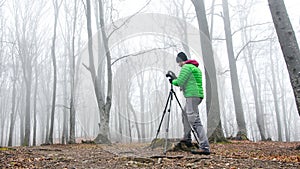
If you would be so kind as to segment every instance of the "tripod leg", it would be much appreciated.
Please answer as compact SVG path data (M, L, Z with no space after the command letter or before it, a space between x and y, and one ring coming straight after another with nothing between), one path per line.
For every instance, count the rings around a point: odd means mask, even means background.
M169 104L168 113L167 120L166 129L165 142L164 153L165 155L167 151L168 141L168 136L169 128L170 114L171 108L173 97L172 92L170 92L170 97Z
M177 102L181 109L183 114L183 116L186 120L189 125L194 136L198 145L200 145L200 140L195 130L192 125L188 120L187 114L186 113L183 109L175 92L172 90L172 92L174 95L177 101Z
M165 116L169 101L170 101L172 94L171 90L170 92L167 100L165 107L163 111L163 114L160 121L159 126L157 130L156 136L154 140L153 139L154 143L153 141L151 147L153 150L154 146L154 145L157 139L158 135L160 131L160 130L164 117Z

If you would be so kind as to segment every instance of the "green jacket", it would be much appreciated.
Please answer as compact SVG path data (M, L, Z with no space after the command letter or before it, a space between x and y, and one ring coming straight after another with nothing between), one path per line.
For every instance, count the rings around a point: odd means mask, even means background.
M172 82L173 85L181 87L183 90L184 97L198 97L202 98L204 97L202 83L202 74L201 70L197 67L199 65L197 61L193 60L188 60L182 67L182 68L177 79L174 79Z

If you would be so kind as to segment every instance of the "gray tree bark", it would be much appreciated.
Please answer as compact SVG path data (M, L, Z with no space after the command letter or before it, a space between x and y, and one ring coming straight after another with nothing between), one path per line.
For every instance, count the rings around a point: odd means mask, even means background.
M76 73L75 66L75 35L77 20L78 7L77 6L78 1L75 1L74 4L74 17L72 31L71 50L70 54L69 52L70 58L69 56L70 64L70 76L71 80L70 84L71 88L70 93L71 91L70 98L70 134L69 143L74 143L76 142L75 137L75 123L76 119L75 98L75 88L76 80L75 71Z
M19 66L18 62L15 62L14 59L12 59L13 63L13 75L12 79L13 83L12 98L11 112L10 119L10 126L9 135L8 146L12 146L14 130L15 125L16 111L16 101L17 97L16 88L16 82L17 84Z
M264 112L262 108L262 103L259 92L260 86L259 88L258 78L255 72L253 56L251 49L250 50L247 46L248 54L248 55L245 60L249 78L251 83L251 87L253 92L254 98L255 108L256 116L256 120L257 124L260 134L262 140L266 140L265 127Z
M31 127L30 123L31 123L30 111L31 105L31 95L32 75L32 57L29 53L28 49L26 47L28 44L27 40L23 37L22 38L18 37L18 46L20 51L19 52L19 56L21 60L22 64L23 77L25 82L25 96L26 94L25 101L25 128L24 139L22 143L23 146L29 146L30 142L30 137Z
M63 108L63 124L62 129L61 144L66 144L68 141L68 124L69 110L66 105L68 105L69 104L68 99L68 92L69 84L70 84L72 80L70 80L70 82L67 81L68 74L71 79L71 75L69 72L71 71L71 60L68 65L66 65L63 69L63 105L65 105ZM70 42L70 34L68 34L69 30L69 25L67 24L68 25L66 29L68 30L66 33L66 39L65 43L66 45L64 48L64 63L68 64L68 58L72 56L69 55L71 55L69 51L70 51L70 47L68 42ZM69 70L69 71L67 70L68 68ZM66 17L67 19L67 14Z
M136 77L140 95L139 102L140 100L140 112L138 112L142 114L145 113L145 98L144 94L145 90L148 90L144 88L146 87L145 86L143 81L144 77L144 72L140 72L140 74ZM144 141L144 140L146 137L146 128L144 123L140 123L140 135L141 133L139 140ZM141 122L144 122L146 117L144 116L146 115L142 115L141 118ZM137 64L142 64L142 60L140 63Z
M32 72L31 63L28 63L27 61L27 63L23 69L25 81L26 87L26 97L25 102L26 100L25 117L25 134L23 144L24 146L28 146L30 145L30 141L31 125L30 126L31 122L30 112L31 110L31 95L32 77Z
M285 141L290 142L290 138L289 129L288 131L289 127L289 111L287 109L288 105L286 101L286 93L284 92L282 94L281 104L282 108L282 112L284 115L284 129L285 137ZM284 72L282 71L278 71L277 74L277 79L281 79L282 80L278 80L278 84L281 91L284 91L284 88L285 84L283 76L284 78Z
M63 110L63 124L62 129L61 144L66 144L68 141L68 112L67 108L64 107ZM67 96L68 96L67 91L68 84L67 79L67 67L66 65L64 69L63 72L64 70L63 81L64 86L63 89L63 105L68 105L68 101ZM65 64L66 62L67 64L67 60L66 57L64 57ZM68 55L66 52L65 55L66 56L68 56Z
M108 41L105 30L104 17L103 10L102 1L99 1L99 9L100 19L101 31L103 43L105 49L107 62L107 72L108 76L107 87L107 92L106 101L100 96L103 96L99 82L100 75L97 76L96 71L94 64L94 56L92 47L93 47L92 37L91 18L91 9L90 0L86 0L86 5L87 23L88 37L90 40L88 41L89 61L89 70L91 74L95 92L99 111L100 119L99 127L100 129L98 136L93 140L97 143L110 143L109 136L109 116L111 107L112 91L112 80L111 61L111 57L110 52L108 46Z
M25 91L26 95L25 102L25 128L24 139L22 145L26 146L30 146L31 122L31 103L32 83L33 75L32 71L33 63L36 59L39 53L40 46L38 40L38 36L37 32L39 23L39 17L41 13L44 6L43 0L38 3L34 2L24 2L25 4L20 5L19 2L13 1L14 14L15 14L14 18L16 41L16 45L17 50L21 63L23 76L26 88ZM24 6L32 8L29 9L22 9ZM33 7L35 10L29 12Z
M102 0L99 0L100 20L101 29L102 39L106 56L107 70L107 91L105 105L102 106L103 112L102 116L100 116L100 131L104 137L105 139L106 137L108 141L109 139L109 121L111 105L112 97L112 78L111 59L111 55L110 50L108 46L108 40L107 35L105 30L104 15L103 4Z
M270 56L271 66L272 82L273 87L272 90L271 88L272 92L274 103L275 110L277 123L277 135L278 133L277 139L278 141L282 141L283 140L282 131L282 125L281 120L279 107L278 102L279 102L277 92L278 94L277 83L279 80L277 81L276 82L275 72L275 68L274 70L275 65L273 59L274 56L272 54L273 49L272 48L273 44L274 43L270 42ZM278 64L277 62L276 66ZM279 73L278 71L277 73Z
M212 0L211 9L211 15L210 13L211 17L211 22L210 26L211 24L210 29L210 39L214 38L213 37L213 33L214 23L214 17L215 13L214 15L215 5L215 0Z
M239 131L238 133L240 132L245 135L247 135L246 123L245 122L244 114L240 93L240 89L236 64L236 59L235 61L234 55L232 37L231 30L229 13L228 6L228 2L227 0L223 0L222 2L224 15L223 21L224 19L224 26L226 38L227 50L229 62L230 71L232 88L234 102L236 117L236 119Z
M38 65L35 65L35 82L34 95L33 102L34 100L33 107L33 115L34 113L33 117L34 119L33 130L33 146L36 146L36 140L37 124L37 101L38 85Z
M53 144L53 139L54 121L55 115L56 99L56 95L57 77L57 70L56 55L55 51L56 43L56 32L57 24L59 13L59 9L62 2L62 0L59 5L57 1L58 0L56 0L53 2L54 8L54 32L52 42L51 53L52 57L53 71L53 79L54 77L53 84L53 88L52 101L51 118L49 134L49 138L48 143Z
M200 31L200 38L203 57L205 67L206 87L206 106L208 114L208 135L210 135L210 140L215 141L223 141L225 138L222 129L221 121L220 116L220 112L217 83L215 64L213 56L213 51L209 33L208 26L205 9L204 2L203 0L191 0L194 5L197 17L199 27Z
M264 115L261 104L260 99L258 82L257 78L258 78L255 72L254 67L253 51L252 50L249 46L250 40L244 28L241 32L242 42L242 43L246 50L243 50L245 57L245 62L248 74L250 80L251 88L253 93L254 99L256 117L257 127L258 127L260 136L262 140L266 140L265 132ZM248 16L247 11L243 11L239 16L241 27L246 27L245 23L244 23ZM254 134L253 130L252 131Z
M283 0L268 0L271 13L278 38L283 54L288 70L292 87L293 89L296 103L299 116L300 116L300 52L296 37L293 28L289 19L285 5Z
M20 124L19 128L20 132L19 133L19 137L21 145L23 145L24 140L25 124L25 104L24 106L25 102L25 94L21 94L20 101L20 111L18 113L20 120ZM25 86L24 82L25 84L24 80L21 85L21 90L25 91L23 90L25 90Z

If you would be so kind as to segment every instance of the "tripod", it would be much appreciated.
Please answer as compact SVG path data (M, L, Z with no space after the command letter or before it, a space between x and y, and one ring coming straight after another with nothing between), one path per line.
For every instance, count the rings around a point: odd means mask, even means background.
M184 120L187 120L188 123L195 138L199 146L200 142L200 141L196 132L193 127L188 120L187 114L186 113L183 109L174 90L173 91L173 86L171 83L171 88L169 92L168 98L163 112L159 125L159 126L157 130L156 136L154 140L155 141L156 141L161 128L162 123L166 114L167 109L168 107L168 113L166 129L165 139L164 154L166 154L168 141L168 134L169 130L170 114L173 97L174 95L175 97L177 102L181 109L183 114ZM152 150L154 145L155 144L152 144Z

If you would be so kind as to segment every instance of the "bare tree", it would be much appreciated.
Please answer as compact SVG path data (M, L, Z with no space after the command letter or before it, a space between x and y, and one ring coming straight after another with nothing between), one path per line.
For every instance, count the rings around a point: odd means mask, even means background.
M46 69L42 69L40 73L43 74L39 79L40 79L40 84L39 82L40 87L41 101L40 103L43 110L41 111L45 112L43 116L40 117L41 124L42 130L43 128L41 135L41 141L42 139L45 144L49 139L49 122L51 110L50 104L51 102L51 84L48 77L51 77L52 74L51 69L51 58L47 60L46 61L45 66L46 64ZM48 54L44 57L49 58L49 54Z
M222 126L220 116L220 111L218 94L217 87L217 82L215 66L215 62L214 62L212 46L209 33L207 20L205 11L204 0L191 0L194 5L197 17L199 27L200 31L200 38L203 57L205 67L206 87L206 106L208 114L208 135L212 134L209 139L215 141L222 141L225 139L224 134L222 130ZM215 124L217 126L211 126Z
M11 58L12 64L12 75L11 79L13 84L12 91L12 101L11 106L10 123L9 138L8 142L8 146L12 146L14 130L15 126L16 113L17 109L17 83L19 79L19 75L18 72L20 71L19 64L20 64L16 59L15 55L13 51L14 49L14 45L11 49L11 54L12 54Z
M37 64L34 65L36 65L35 68L35 84L33 100L34 104L33 102L33 110L34 114L33 119L34 117L33 132L33 146L36 146L36 138L37 132L36 134L37 130L37 101L38 85L38 71Z
M214 14L215 6L215 0L212 0L211 9L211 14L210 12L211 18L211 22L210 26L211 24L210 29L210 39L214 38L213 37L213 33L214 23L214 18L215 12Z
M72 144L76 143L75 134L75 127L76 111L75 107L76 103L76 75L76 71L78 67L76 69L76 40L79 41L81 40L80 35L77 36L78 20L80 20L78 13L79 7L79 2L75 0L72 5L68 2L64 0L64 8L66 24L64 30L63 38L64 38L66 61L69 64L65 68L64 72L66 72L64 76L64 105L68 105L70 106L65 106L64 110L64 116L62 136L62 142L65 143L67 142ZM68 123L69 125L69 131L68 128ZM79 50L80 45L78 45ZM71 80L68 80L68 76L69 78ZM66 119L69 117L69 120ZM69 88L69 94L68 90Z
M177 22L177 25L176 25L179 32L183 32L180 38L181 42L182 45L185 52L189 57L191 56L188 41L188 34L187 36L188 31L187 29L188 27L187 22L188 16L188 12L185 11L186 1L184 0L172 0L172 5L174 5L174 9L170 8L168 9L170 10L174 10L175 16L180 18L185 21L183 22ZM166 31L168 31L167 29Z
M21 62L21 65L23 73L23 77L26 87L25 92L26 96L25 101L26 101L25 114L25 134L24 139L22 144L26 146L30 145L31 121L31 97L32 79L33 75L32 70L34 60L37 58L38 54L39 47L37 44L37 30L42 9L43 9L44 5L42 2L33 2L25 1L22 7L18 2L14 1L14 12L15 26L16 46L18 53L19 58Z
M300 61L300 52L296 37L292 26L289 19L285 5L283 0L268 0L271 13L279 41L283 54L288 70L292 87L294 92L295 99L297 106L299 117L300 115Z
M104 100L102 91L100 89L99 78L101 78L101 75L97 75L94 60L94 56L92 47L93 45L92 39L91 16L91 9L90 0L86 0L86 11L88 36L89 40L88 42L89 62L89 66L88 70L89 70L91 74L95 92L97 100L98 107L100 115L100 121L99 125L100 129L100 133L98 135L95 140L96 143L110 143L109 136L109 115L111 106L112 92L112 80L111 61L111 57L110 52L108 46L108 39L105 31L104 16L102 2L101 0L99 2L99 13L100 17L101 33L104 47L106 52L107 70L108 75L107 90L106 100Z
M277 63L276 65L274 64L273 51L272 47L273 45L272 41L270 41L270 58L271 64L272 82L272 87L274 87L270 90L272 90L272 95L273 95L275 111L276 115L277 129L278 137L277 137L279 141L281 141L283 140L282 131L283 130L282 127L281 119L282 119L280 116L279 104L278 95L277 82L280 79L276 80L275 73L275 66L279 64Z
M277 67L277 71L276 76L277 74L277 79L281 79L279 80L278 81L278 85L280 90L283 91L282 94L281 103L282 109L281 109L284 116L283 121L285 137L285 141L289 142L290 140L290 132L289 128L290 124L289 122L290 122L289 118L292 111L288 111L287 105L288 105L286 97L288 92L285 92L286 88L285 89L284 76L284 71L281 70ZM277 66L278 66L279 63L277 63Z
M59 14L59 9L62 3L62 0L59 4L57 0L55 0L54 2L53 0L54 12L54 30L53 34L51 51L53 68L53 75L54 79L53 84L52 104L51 115L51 121L50 125L49 138L48 143L53 144L53 138L54 120L56 103L56 95L57 77L57 70L56 55L55 51L56 45L57 24L57 22Z
M240 90L238 76L236 64L236 61L234 57L233 46L231 29L229 15L228 2L227 0L223 0L222 2L224 15L223 19L224 21L224 25L226 40L229 63L230 71L233 96L234 103L236 116L236 120L238 125L239 132L237 133L240 134L247 135L246 125L244 115L242 103L240 94Z
M255 42L259 42L262 40L254 40L256 39L251 37L252 34L251 25L249 26L247 22L249 13L252 6L252 4L251 3L250 5L243 8L248 9L240 12L239 15L240 24L243 29L241 29L242 45L243 45L242 49L238 53L236 57L237 59L239 55L242 51L245 56L245 62L250 82L251 88L253 94L254 100L256 117L256 121L259 132L260 137L262 140L266 140L265 128L265 124L263 108L262 107L261 96L259 92L260 88L259 79L256 72L255 71L255 57L253 47L251 44ZM249 30L248 30L244 28L249 28Z

